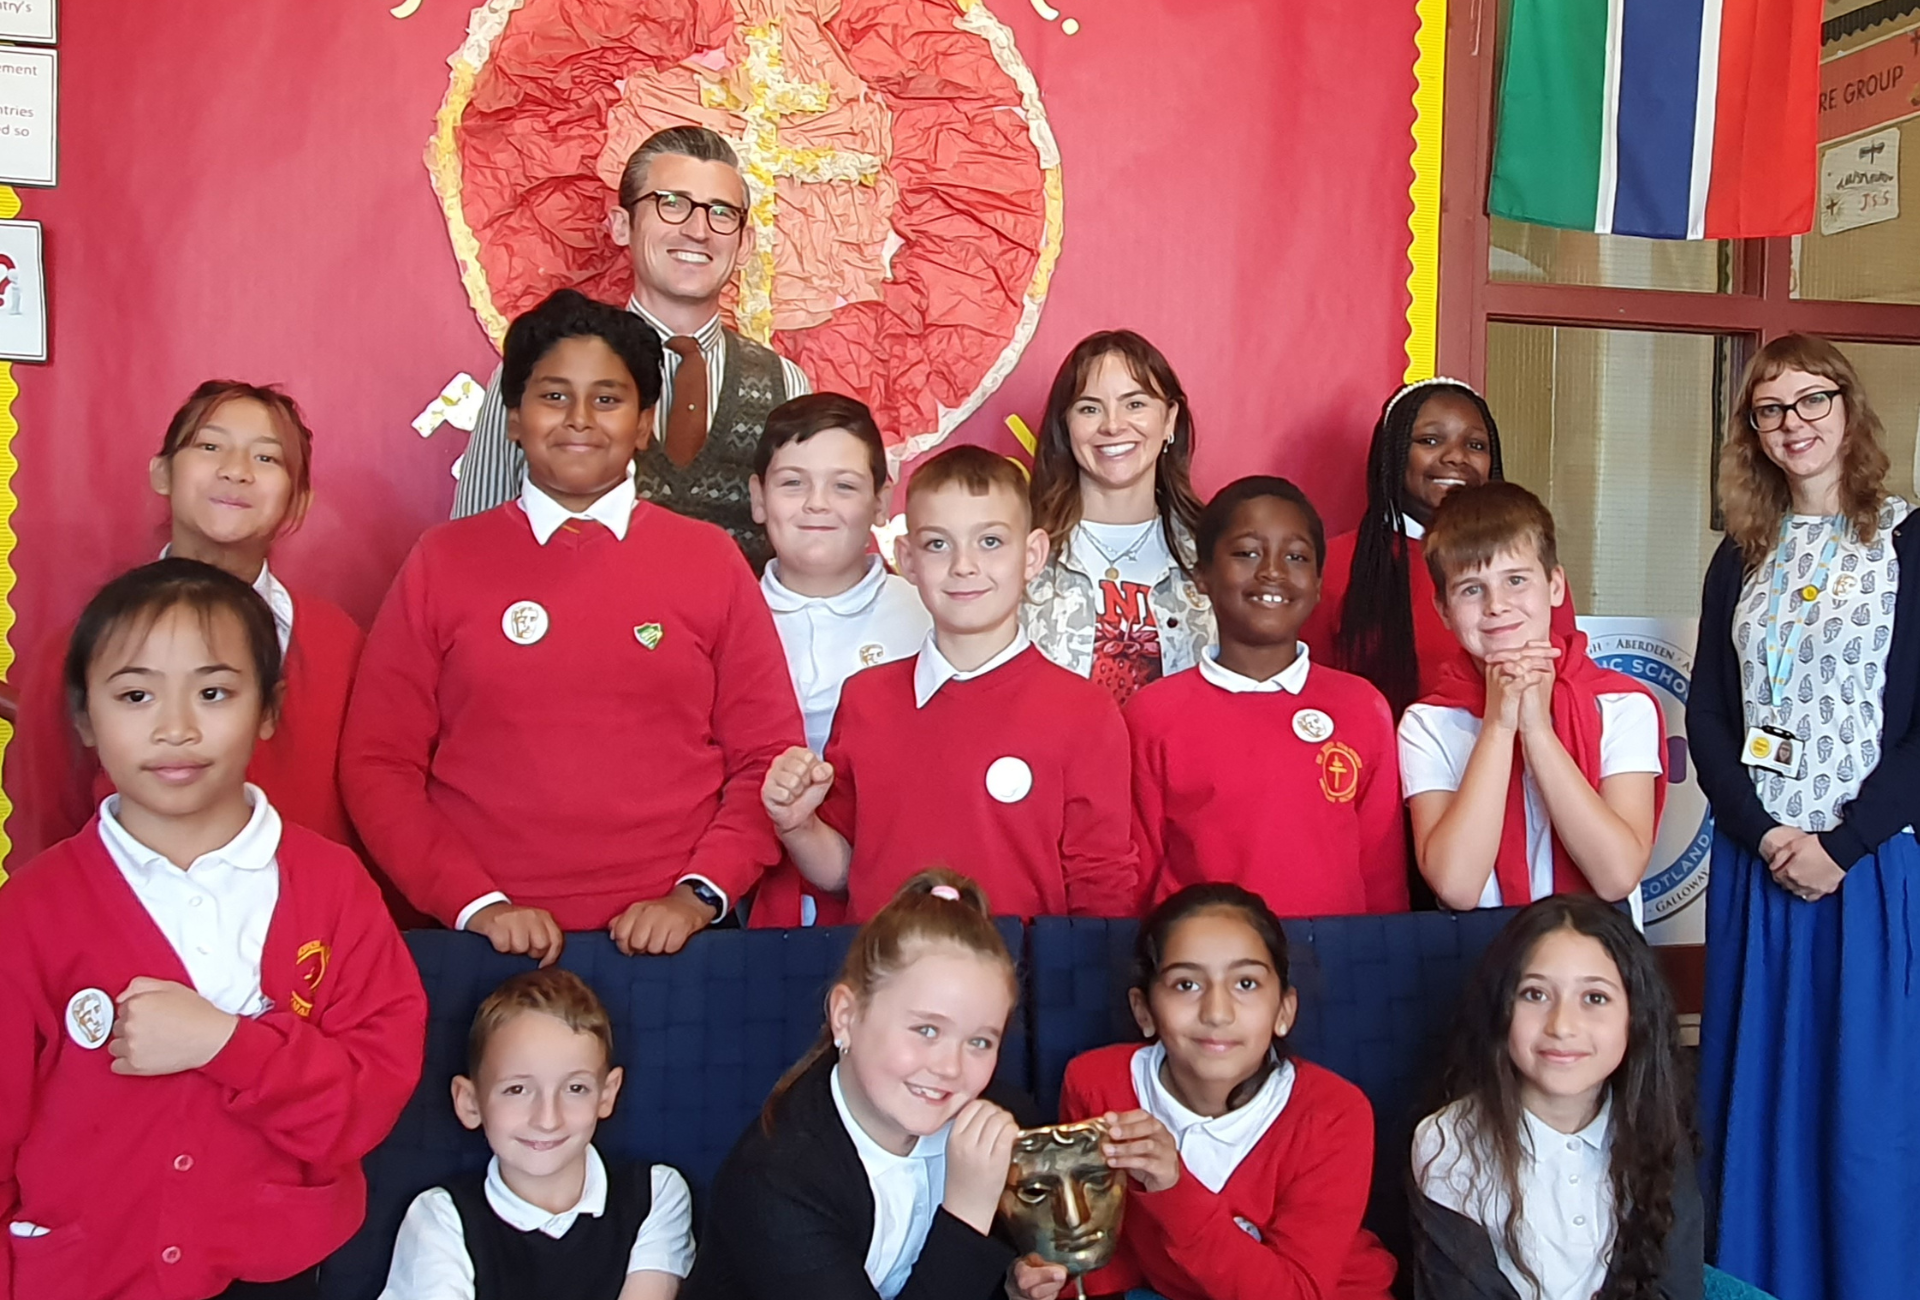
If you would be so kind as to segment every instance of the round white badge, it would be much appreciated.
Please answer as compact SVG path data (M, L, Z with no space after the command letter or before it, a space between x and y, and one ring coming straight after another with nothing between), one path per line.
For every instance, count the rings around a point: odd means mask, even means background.
M90 1050L98 1049L106 1043L110 1035L115 1015L114 1001L100 988L81 989L70 998L65 1015L67 1031L75 1043L82 1048Z
M1019 802L1030 793L1033 783L1033 774L1028 764L1016 757L1004 756L995 760L988 768L985 782L988 793L997 801L1009 804Z
M1296 711L1291 722L1297 738L1312 743L1319 743L1331 738L1334 732L1334 723L1328 714L1318 709L1307 708Z
M547 612L539 603L528 599L514 603L506 610L502 619L502 629L505 636L513 643L524 646L534 644L543 638L549 628L549 618Z

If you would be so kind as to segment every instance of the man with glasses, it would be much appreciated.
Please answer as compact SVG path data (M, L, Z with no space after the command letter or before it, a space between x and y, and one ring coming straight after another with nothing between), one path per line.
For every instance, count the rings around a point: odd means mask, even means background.
M638 495L684 515L715 523L730 532L758 573L771 553L764 531L752 520L748 488L753 456L769 411L789 398L811 392L809 380L793 362L721 325L719 299L741 258L753 249L753 230L746 220L748 196L735 153L724 138L708 128L681 125L656 132L628 160L609 226L614 243L629 248L636 286L628 307L658 332L664 348L664 383L650 443L635 456ZM518 497L525 459L508 438L497 369L460 469L452 517L474 514Z

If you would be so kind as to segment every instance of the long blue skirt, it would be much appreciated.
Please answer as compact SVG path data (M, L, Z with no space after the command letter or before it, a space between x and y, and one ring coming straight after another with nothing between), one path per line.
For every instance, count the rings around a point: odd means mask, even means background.
M1716 839L1707 896L1707 983L1701 1047L1701 1110L1708 1203L1718 1225L1717 1265L1785 1300L1866 1300L1920 1294L1920 988L1916 988L1916 941L1920 939L1920 848L1907 831L1854 865L1837 893L1810 904L1774 884L1762 860L1722 838Z

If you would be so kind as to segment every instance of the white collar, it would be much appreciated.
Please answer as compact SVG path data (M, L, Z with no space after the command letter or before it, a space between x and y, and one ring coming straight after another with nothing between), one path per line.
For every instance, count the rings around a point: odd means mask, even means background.
M1310 667L1309 645L1298 641L1296 659L1287 669L1263 681L1252 679L1218 664L1218 646L1209 647L1196 659L1196 666L1204 680L1231 693L1275 693L1283 691L1298 696L1306 685Z
M839 1066L837 1062L830 1073L830 1092L840 1119L853 1142L863 1166L871 1178L916 1161L923 1161L944 1157L950 1124L932 1134L918 1137L913 1151L905 1155L899 1155L884 1148L867 1133L850 1112L839 1077Z
M1595 1118L1586 1126L1572 1134L1563 1133L1522 1106L1522 1113L1533 1154L1563 1143L1570 1139L1576 1140L1592 1151L1603 1153L1609 1150L1611 1133L1611 1096L1609 1092Z
M641 305L636 297L630 297L628 311L638 316L656 332L662 340L679 336L680 332L669 327ZM721 329L719 314L717 310L710 319L691 333L704 353L718 339Z
M769 607L776 613L792 613L811 606L823 606L831 613L845 618L865 612L879 598L888 574L879 555L868 556L869 562L866 573L852 586L832 596L816 597L802 595L787 588L778 576L780 562L777 558L770 560L762 575L761 586Z
M608 1179L604 1163L596 1148L590 1142L586 1151L586 1167L580 1196L572 1207L558 1213L552 1213L523 1199L508 1186L500 1172L500 1163L497 1156L490 1159L484 1186L489 1205L498 1217L520 1232L539 1231L553 1239L564 1237L581 1214L596 1218L604 1212L608 1188Z
M1426 534L1426 527L1416 519L1403 512L1401 516L1402 521L1401 530L1403 535L1410 540L1418 540L1423 541Z
M1203 1116L1189 1109L1172 1094L1160 1076L1166 1053L1163 1044L1156 1042L1139 1049L1132 1058L1131 1071L1136 1094L1143 1108L1164 1124L1172 1134L1188 1169L1217 1195L1242 1160L1261 1139L1289 1102L1297 1072L1291 1060L1283 1060L1272 1070L1255 1095L1240 1106L1219 1116Z
M568 511L529 479L522 486L519 503L539 544L544 546L568 520L589 520L605 525L617 539L624 540L637 500L633 476L631 470L622 483L602 495L583 512Z
M248 783L243 787L251 810L249 820L229 842L194 859L189 871L216 860L239 870L263 870L275 866L282 829L281 818L259 786ZM134 838L117 818L121 797L117 792L104 799L99 809L100 835L114 857L143 876L179 870L165 856Z
M948 681L964 681L979 677L1005 665L1029 647L1031 643L1024 630L1020 630L1006 648L976 669L963 671L956 668L938 651L935 632L930 631L916 659L914 678L916 706L922 708Z

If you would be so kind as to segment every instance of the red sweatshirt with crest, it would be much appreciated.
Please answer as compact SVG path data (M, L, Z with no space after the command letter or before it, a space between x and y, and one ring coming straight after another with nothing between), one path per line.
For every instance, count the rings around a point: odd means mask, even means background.
M257 1018L242 1019L226 1046L205 1067L161 1077L114 1074L103 1007L140 975L192 985L190 976L113 861L91 823L12 875L0 895L0 1156L0 1219L46 1229L28 1236L9 1231L0 1252L0 1295L22 1300L203 1300L238 1280L273 1282L312 1267L345 1242L365 1217L362 1157L386 1136L419 1080L427 1004L417 971L372 880L353 853L289 821L278 848L279 893L261 957L262 989L273 1005Z
M1370 1103L1356 1086L1332 1072L1296 1057L1294 1087L1284 1108L1216 1193L1183 1166L1175 1186L1153 1194L1130 1186L1121 1239L1113 1264L1086 1277L1087 1294L1100 1295L1145 1286L1172 1300L1386 1300L1396 1269L1394 1258L1362 1223L1373 1175L1374 1126ZM1087 1052L1069 1063L1060 1104L1064 1121L1142 1108L1132 1081L1132 1059L1143 1046L1125 1042Z

